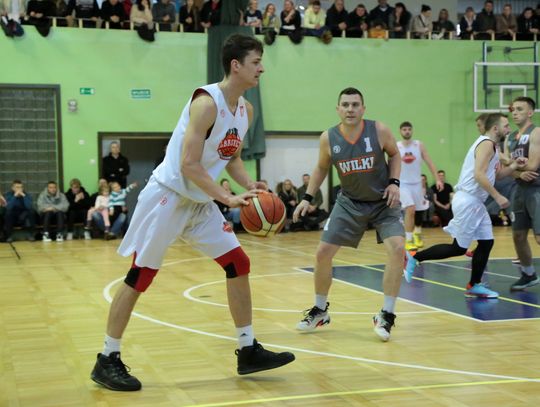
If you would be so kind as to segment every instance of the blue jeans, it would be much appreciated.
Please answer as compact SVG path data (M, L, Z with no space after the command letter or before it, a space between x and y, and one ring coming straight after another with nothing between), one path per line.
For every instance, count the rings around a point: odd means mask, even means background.
M127 219L126 213L121 213L114 222L110 231L113 235L119 236L122 234L122 230L125 223ZM105 226L104 221L102 216L99 212L95 212L92 216L93 226L102 231L105 231Z
M239 225L240 223L240 208L236 207L238 208L229 208L229 212L224 213L224 216L227 221L232 221L234 225Z

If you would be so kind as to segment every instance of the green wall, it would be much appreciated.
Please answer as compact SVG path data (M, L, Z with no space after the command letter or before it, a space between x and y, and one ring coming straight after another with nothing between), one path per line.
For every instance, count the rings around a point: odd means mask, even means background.
M335 110L337 93L344 87L356 86L364 93L367 108L366 117L382 121L390 126L398 138L398 124L406 119L413 123L416 136L424 142L438 167L447 171L449 181L455 182L466 151L476 136L472 103L472 62L481 60L481 42L461 41L428 41L335 39L329 46L307 37L301 45L295 46L287 38L279 37L275 45L265 48L264 64L266 71L260 83L266 131L321 131L338 122ZM13 40L1 39L0 52L3 61L0 79L2 83L61 84L64 163L64 180L77 176L88 186L96 184L98 155L97 132L172 132L184 105L195 86L204 84L206 73L206 38L205 34L158 33L156 43L144 43L134 32L59 28L54 29L48 38L42 38L28 26L24 38ZM149 88L153 92L151 100L131 100L129 91L133 88ZM529 51L500 58L531 61ZM67 109L67 99L77 99L79 111L71 114ZM79 95L79 87L95 87L95 96ZM255 174L255 163L246 163L251 173ZM497 43L497 50L505 45Z

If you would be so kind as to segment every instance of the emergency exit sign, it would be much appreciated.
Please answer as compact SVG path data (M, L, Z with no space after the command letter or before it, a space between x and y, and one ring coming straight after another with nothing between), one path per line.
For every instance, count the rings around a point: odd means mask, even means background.
M94 95L95 93L95 88L85 87L81 87L80 90L80 95Z
M131 89L130 94L132 99L151 99L151 90L149 89Z

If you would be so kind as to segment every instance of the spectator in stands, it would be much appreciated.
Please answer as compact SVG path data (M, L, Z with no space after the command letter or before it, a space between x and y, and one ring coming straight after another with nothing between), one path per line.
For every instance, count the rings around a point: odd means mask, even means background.
M70 188L65 195L69 203L69 208L67 214L67 240L72 240L74 232L74 223L85 223L87 213L92 205L90 197L87 191L83 188L79 179L75 178L70 181Z
M444 8L440 10L438 20L433 23L434 39L450 39L453 35L456 30L455 24L449 20L449 15L448 10Z
M534 14L534 10L530 7L526 7L521 15L517 18L518 30L517 39L522 40L531 41L535 39L535 35L538 35L540 25L538 20Z
M317 37L327 44L332 41L332 34L325 25L326 19L326 15L325 11L321 9L321 4L319 0L314 0L305 12L304 17L304 28L306 36L313 36Z
M120 230L122 230L127 220L128 209L126 199L128 193L139 185L136 183L132 183L126 188L122 188L118 182L111 182L110 185L111 191L109 197L109 215L110 223L115 224L120 221ZM117 231L115 227L115 230L109 233L109 239L113 239L117 237Z
M389 26L390 34L391 38L406 38L407 33L410 29L410 25L412 16L405 6L402 2L395 3L395 7L389 17Z
M368 38L377 39L387 39L387 37L388 33L387 28L384 23L380 20L376 20L372 22L371 21L371 26L368 32Z
M97 197L93 206L88 210L87 215L85 229L85 239L91 239L90 230L93 222L95 226L104 231L105 238L107 241L111 237L110 230L109 205L110 188L108 184L100 186ZM112 238L114 238L113 234Z
M5 194L6 208L4 220L5 236L7 242L13 242L12 234L14 226L23 226L29 233L28 240L35 241L34 237L35 217L31 195L25 191L23 183L19 180L13 180L11 190Z
M149 0L137 0L135 5L131 8L130 15L130 20L135 26L139 35L143 40L150 41L154 41L154 24L151 10ZM118 159L123 158L120 154L120 147L118 143L114 142L111 145L111 152L108 157L105 157L104 162L105 165L105 159L111 158ZM124 174L125 167L122 166L117 168L123 173L110 173L118 177L124 177L123 181L121 181L122 188L126 186L126 181L127 173ZM120 180L116 178L110 178L106 175L104 166L104 177L110 182L114 180ZM113 152L113 145L116 145L115 152L118 147L118 157ZM129 165L127 165L127 170L129 173ZM116 164L120 165L120 161Z
M319 230L319 224L328 217L328 213L324 209L320 208L323 203L323 198L322 193L320 189L318 189L312 200L309 205L307 211L306 216L303 217L302 222L306 230ZM302 186L297 189L298 202L300 202L303 198L306 193L310 178L310 174L303 174L302 179L303 183Z
M73 18L73 12L75 12L75 18L83 20L81 25L85 28L96 28L97 21L100 13L98 5L96 0L69 0L67 7L67 21L69 26L74 26L75 22Z
M37 30L41 35L45 37L49 34L51 25L52 25L50 18L55 15L55 8L53 0L30 0L27 4L26 14L28 18L27 23L35 26Z
M393 12L393 8L388 5L388 0L378 0L378 5L370 11L369 17L370 21L373 26L379 21L383 23L385 27L388 27L390 23L390 17Z
M493 12L493 2L494 1L490 0L485 1L483 10L476 16L474 31L475 31L475 39L482 40L491 40L494 36L497 28L496 25L496 20L495 16Z
M102 167L103 177L109 182L118 181L124 189L127 185L127 177L130 171L129 160L120 153L120 144L114 140L110 145L110 153L103 158ZM148 18L152 21L152 16L149 8L148 7L148 0L137 0L137 6L132 8L132 22L134 13L136 21L141 21ZM140 10L139 5L142 5L144 11ZM142 4L146 2L146 7Z
M285 179L281 185L278 184L277 190L279 198L282 200L285 205L286 209L286 215L287 219L292 219L292 215L295 209L298 202L298 197L296 189L290 179Z
M429 187L427 181L427 177L425 174L421 174L421 179L422 189L424 200L430 204L426 210L416 212L415 215L421 212L422 224L421 226L431 226L435 223L434 220L437 220L437 218L434 219L434 213L433 192Z
M91 206L94 206L98 195L101 188L106 185L107 187L108 185L108 183L106 179L104 178L100 178L98 181L98 187L97 192L96 192L90 196L90 202Z
M53 0L54 5L54 9L53 16L57 18L57 26L62 27L64 27L68 25L67 17L68 13L68 9L67 4L65 0Z
M276 35L279 31L279 20L277 17L275 4L269 3L266 7L264 12L262 15L262 26L261 31L264 36L264 40L265 44L270 45L274 43Z
M194 4L194 0L187 0L185 4L180 8L179 15L179 21L183 26L183 32L201 32L200 19L200 13L198 7Z
M4 230L4 224L5 208L7 203L1 192L0 193L0 241L5 241Z
M496 38L500 40L513 40L517 32L517 21L516 17L512 14L512 7L509 3L504 5L503 9L502 14L496 17L496 29L497 33Z
M24 31L21 25L26 16L26 4L24 0L2 0L0 3L0 25L7 37L19 37L23 35Z
M254 28L256 34L261 34L262 18L262 13L258 8L258 4L257 0L250 0L248 8L244 15L244 24Z
M101 17L104 21L109 23L109 29L122 29L123 22L127 19L127 15L124 8L123 4L117 0L106 0L102 3L101 10Z
M327 10L326 17L326 25L330 30L334 38L335 37L341 37L343 32L345 32L347 28L348 13L344 6L344 0L335 0L333 5Z
M176 16L176 12L174 4L169 0L160 0L152 5L152 13L154 22L159 23L159 31L172 31L172 24L175 23Z
M295 43L299 43L302 39L301 26L301 17L298 11L295 9L293 1L289 0L285 0L284 3L283 9L280 15L281 25L279 35L288 35L291 40Z
M224 217L230 223L233 228L235 232L243 229L240 220L240 213L241 209L238 207L232 208L226 205L219 201L214 200ZM228 179L223 178L220 182L220 184L229 194L236 195L231 189Z
M219 25L221 20L221 4L220 0L209 0L203 4L201 12L201 24L204 29L209 29L210 27Z
M69 208L69 203L65 195L59 191L57 183L54 181L49 181L46 188L38 195L37 206L38 212L41 217L43 225L43 242L51 242L50 231L50 227L53 222L56 226L56 242L63 242L63 234L64 230L65 216Z
M411 31L412 31L412 37L418 39L427 39L433 30L432 16L431 7L427 5L421 5L421 13L413 19Z
M471 39L474 33L475 25L475 20L476 18L474 10L472 7L467 7L465 14L462 17L459 24L460 28L460 38L466 40Z
M431 185L431 190L433 193L433 201L435 205L435 212L440 219L442 226L447 226L449 221L453 218L453 215L451 207L451 201L453 196L454 190L450 184L446 183L445 174L445 170L439 170L437 173L438 179L442 182L444 186L442 190L438 192L436 184Z
M369 19L366 7L362 4L359 4L353 11L348 14L346 34L347 37L356 38L362 38L369 28Z

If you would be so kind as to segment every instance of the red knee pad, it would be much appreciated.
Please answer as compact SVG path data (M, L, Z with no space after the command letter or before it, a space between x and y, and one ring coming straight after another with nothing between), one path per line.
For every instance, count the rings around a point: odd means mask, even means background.
M158 271L158 269L154 269L146 267L140 267L135 264L136 255L135 253L131 269L129 271L124 281L128 285L134 289L139 292L145 292L148 287L149 287Z
M234 278L239 276L248 274L250 271L250 261L248 257L240 246L234 249L215 259L214 260L225 270L227 278Z

